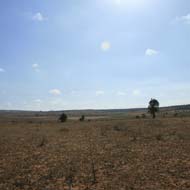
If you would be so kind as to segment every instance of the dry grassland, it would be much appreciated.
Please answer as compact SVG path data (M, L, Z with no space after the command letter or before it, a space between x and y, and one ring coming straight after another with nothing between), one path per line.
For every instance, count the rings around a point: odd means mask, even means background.
M32 118L28 119L24 117L15 118L1 117L0 122L0 190L62 190L66 189L79 190L181 190L190 190L190 117L180 118L160 118L153 120L149 118L145 119L125 118L119 119L103 118L82 122L75 120L71 120L63 124L57 122L55 118Z

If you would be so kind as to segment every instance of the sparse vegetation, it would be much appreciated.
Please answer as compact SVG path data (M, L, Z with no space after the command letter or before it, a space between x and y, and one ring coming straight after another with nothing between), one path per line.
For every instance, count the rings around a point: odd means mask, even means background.
M156 137L156 138L158 141L162 140L163 136L161 134L157 134Z
M79 120L80 121L84 121L85 120L85 116L83 115L82 115Z
M61 127L60 130L60 132L69 132L69 129L64 127Z
M120 127L116 126L115 126L112 128L116 131L121 131Z
M47 142L47 138L45 136L41 136L39 139L37 146L37 147L41 147L45 145Z

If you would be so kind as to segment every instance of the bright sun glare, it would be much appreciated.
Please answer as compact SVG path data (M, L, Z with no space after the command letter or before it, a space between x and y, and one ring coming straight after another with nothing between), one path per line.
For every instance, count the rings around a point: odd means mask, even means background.
M114 2L116 5L123 6L128 6L139 7L145 5L147 2L147 0L114 0Z

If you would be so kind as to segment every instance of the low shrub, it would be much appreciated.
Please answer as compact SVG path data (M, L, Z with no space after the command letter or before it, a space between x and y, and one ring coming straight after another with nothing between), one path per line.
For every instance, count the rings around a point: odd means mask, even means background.
M68 116L64 113L63 112L59 118L59 121L64 122L66 122L68 117L66 117Z
M84 121L85 120L85 116L83 114L79 120L80 121Z

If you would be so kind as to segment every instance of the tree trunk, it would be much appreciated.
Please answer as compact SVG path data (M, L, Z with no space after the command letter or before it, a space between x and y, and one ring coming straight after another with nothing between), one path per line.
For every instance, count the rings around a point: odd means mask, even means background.
M153 111L152 116L154 120L156 118L155 111Z

